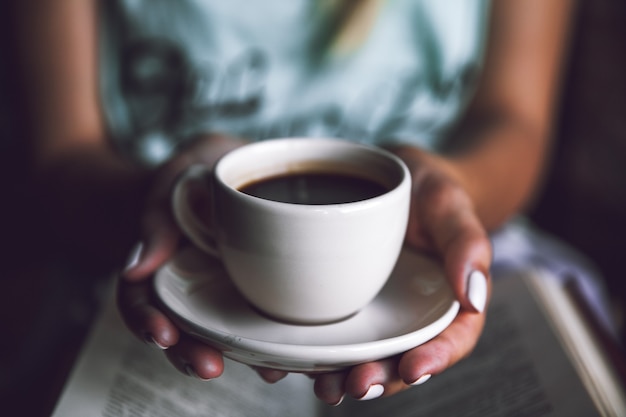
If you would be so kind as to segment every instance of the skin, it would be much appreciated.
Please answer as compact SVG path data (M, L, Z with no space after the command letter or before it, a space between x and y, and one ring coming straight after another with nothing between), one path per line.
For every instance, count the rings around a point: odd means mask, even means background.
M510 0L494 2L487 60L477 94L453 135L478 145L441 156L408 146L392 149L410 166L415 186L406 243L439 256L462 309L450 327L434 339L397 357L359 365L341 372L313 375L315 395L329 404L338 404L345 394L360 399L373 384L383 385L385 397L399 392L424 375L437 375L471 353L484 325L485 313L476 310L467 297L467 278L472 271L481 271L488 279L492 255L488 233L522 210L537 191L550 147L550 133L559 84L561 65L566 48L573 0ZM176 176L192 163L201 162L210 165L226 152L246 142L220 134L205 134L161 167L152 170L139 167L123 159L110 146L98 99L95 1L53 0L15 2L19 46L18 62L22 69L29 134L33 141L33 166L46 192L41 197L65 202L52 208L58 230L71 242L93 241L90 236L102 237L82 251L105 266L119 265L136 241L143 243L136 263L122 272L118 287L118 306L129 328L140 338L166 348L166 355L177 369L204 379L217 378L223 371L222 353L181 333L153 303L148 290L153 272L171 257L178 246L181 235L169 212L169 193ZM267 369L256 370L268 382L278 381L286 373Z

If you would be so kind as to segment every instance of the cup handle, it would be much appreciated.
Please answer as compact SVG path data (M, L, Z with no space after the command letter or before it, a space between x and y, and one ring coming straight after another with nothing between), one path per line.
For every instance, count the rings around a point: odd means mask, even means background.
M210 255L220 258L215 237L215 233L200 220L189 204L190 199L188 185L193 181L206 180L210 170L206 167L202 165L193 165L188 168L176 182L174 188L172 196L172 208L174 217L179 226L191 241L199 248Z

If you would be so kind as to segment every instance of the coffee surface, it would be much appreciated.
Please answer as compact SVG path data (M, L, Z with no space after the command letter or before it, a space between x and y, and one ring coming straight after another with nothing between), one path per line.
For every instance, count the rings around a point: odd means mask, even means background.
M320 172L304 172L302 173L293 173L270 177L246 184L238 189L243 193L268 200L296 204L319 205L347 203L369 199L386 193L389 189L378 182L360 177L343 174Z

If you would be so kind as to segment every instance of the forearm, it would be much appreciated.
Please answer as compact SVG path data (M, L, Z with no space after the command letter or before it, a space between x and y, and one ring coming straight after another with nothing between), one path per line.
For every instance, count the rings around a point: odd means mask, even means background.
M65 152L57 154L36 169L36 181L35 188L40 206L46 208L45 212L48 236L53 248L67 253L79 251L81 255L110 265L122 263L131 245L138 239L140 213L145 203L145 196L152 173L128 162L110 151L104 151L98 147L89 145L73 148Z
M460 139L472 144L470 147L447 156L455 177L467 191L484 226L489 230L496 228L512 216L525 209L531 201L540 185L550 146L550 130L548 125L540 126L517 119L512 116L499 115L461 124L455 133Z
M562 69L567 54L574 4L571 0L544 2L540 0L510 0L494 3L490 34L482 78L475 99L464 118L453 133L451 141L470 145L462 151L450 155L450 161L474 202L478 214L487 229L491 230L528 205L540 184L545 162L548 158L554 117L558 102Z
M29 140L34 183L32 187L41 217L46 219L42 236L48 252L72 253L74 259L83 259L73 252L79 251L83 256L100 258L109 262L116 260L127 250L131 240L137 238L139 210L144 201L145 185L149 173L116 154L107 140L99 102L96 4L94 0L77 1L64 0L39 2L27 1L15 2L15 39L17 43L16 64L20 70L20 90L23 94L22 100L24 119L22 135Z

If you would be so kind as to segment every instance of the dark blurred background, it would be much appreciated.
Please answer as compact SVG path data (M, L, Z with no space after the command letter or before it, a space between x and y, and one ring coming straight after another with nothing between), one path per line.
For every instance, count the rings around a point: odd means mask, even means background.
M93 289L94 278L84 266L61 263L54 249L41 244L46 206L34 204L29 184L28 142L20 110L19 74L11 64L16 49L12 47L11 14L6 8L11 2L1 2L0 7L0 258L0 336L0 403L9 415L36 416L49 414L76 353L89 327L97 302ZM626 127L626 2L621 0L581 0L568 68L565 75L561 110L556 133L556 142L546 183L529 215L544 229L560 237L592 258L604 276L614 301L617 317L626 300L623 268L626 244Z
M621 0L581 0L568 68L565 75L560 115L557 127L555 148L545 185L531 214L532 218L544 229L562 238L592 258L605 277L619 315L626 299L626 275L624 267L626 259L626 2Z
M15 65L14 22L12 18L11 1L1 1L0 6L0 339L0 415L30 417L49 416L97 309L97 284L102 277L90 274L80 262L70 263L45 241L47 204L36 203L32 187L28 132L19 85L20 75Z

